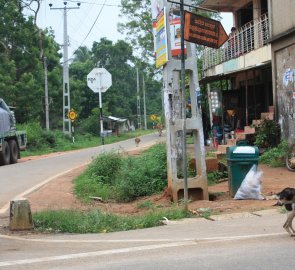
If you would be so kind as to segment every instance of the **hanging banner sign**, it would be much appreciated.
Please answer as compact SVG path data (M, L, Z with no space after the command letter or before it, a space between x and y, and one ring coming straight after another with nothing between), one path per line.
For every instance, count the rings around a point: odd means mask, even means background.
M171 50L172 57L179 56L181 55L181 20L180 16L173 14L173 9L171 9L169 15L170 36L170 40ZM185 55L186 53L186 43L185 45Z
M181 30L180 13L179 9L180 8L176 9L172 7L169 11L165 10L166 13L168 13L168 21L166 25L166 14L165 17L165 34L167 34L167 29L169 26L170 33L170 37L166 36L167 42L170 40L170 44L171 54L172 57L176 57L181 55ZM159 30L157 27L159 20L159 15L163 12L164 8L164 0L151 0L152 14L153 31L154 49L154 53L157 58L156 50L160 44L158 39L157 41L157 34ZM161 58L160 58L157 65L161 65ZM169 54L167 53L167 59ZM160 22L161 25L161 19ZM186 48L185 51L186 54Z
M163 8L163 10L158 14L157 18L156 35L156 39L155 43L156 47L156 67L158 68L162 66L167 63L168 59L167 37L166 24L166 15L165 8Z
M216 48L216 49L220 47L228 40L228 36L225 31L221 23L218 21L198 15L185 11L185 30L184 39L190 42L209 47Z

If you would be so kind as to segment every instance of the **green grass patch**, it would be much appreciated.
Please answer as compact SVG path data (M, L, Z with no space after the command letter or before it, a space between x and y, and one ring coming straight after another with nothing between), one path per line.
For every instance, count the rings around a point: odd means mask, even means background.
M285 165L284 157L287 155L288 151L288 142L285 140L283 140L278 146L270 149L264 153L263 154L260 158L260 161L261 163L269 165L271 167L284 167Z
M173 220L191 217L191 214L182 208L172 208L165 210L159 209L140 216L121 216L108 213L104 213L98 210L94 210L89 212L76 211L72 210L50 211L46 211L33 214L33 219L36 230L41 231L53 232L70 233L101 233L112 232L154 227L162 224L163 217Z
M207 175L208 182L208 186L211 186L217 184L219 179L227 178L228 176L228 172L226 171L222 172L218 171L213 171L215 172L209 172Z
M166 149L165 144L157 144L144 152L139 156L124 156L117 153L106 153L98 156L83 173L75 181L75 195L85 202L89 202L91 197L101 197L104 201L113 200L120 202L126 202L134 200L139 197L146 196L162 192L167 185L167 180Z
M140 209L154 209L155 207L154 203L150 201L145 201L140 203L136 206Z

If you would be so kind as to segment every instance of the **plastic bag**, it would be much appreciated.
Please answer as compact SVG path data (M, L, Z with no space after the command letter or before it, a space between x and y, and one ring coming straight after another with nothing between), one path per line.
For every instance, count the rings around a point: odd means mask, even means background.
M236 193L234 197L234 199L238 200L249 199L263 200L264 198L261 194L261 186L262 180L261 180L263 173L261 170L257 170L257 165L254 164L249 171L242 182L240 187Z

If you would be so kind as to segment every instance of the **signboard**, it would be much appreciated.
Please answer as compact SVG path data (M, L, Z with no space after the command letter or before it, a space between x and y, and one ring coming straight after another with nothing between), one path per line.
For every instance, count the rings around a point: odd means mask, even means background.
M163 8L161 12L160 12L157 17L156 35L155 37L156 39L155 43L156 47L156 67L158 68L164 65L168 60L168 54L167 41L166 22L166 15L165 8Z
M169 16L169 20L168 25L165 26L170 28L170 40L171 54L173 57L182 55L181 54L181 46L180 33L181 29L180 12L179 8L171 7L169 11L165 11L169 13L168 18ZM157 47L156 43L157 25L157 18L161 11L163 10L164 6L164 1L162 0L152 0L151 3L152 18L153 28L154 46L155 54L156 54ZM167 38L169 41L168 37ZM185 52L186 54L186 49Z
M68 113L68 115L67 115L69 119L73 122L74 122L77 117L77 114L75 110L73 109L71 109Z
M209 47L216 48L216 49L223 45L228 39L228 36L225 31L221 23L218 21L198 15L185 11L185 30L184 39L190 42Z
M171 53L173 57L176 56L180 56L181 54L181 20L180 13L179 9L175 9L171 8L171 9L169 12L169 19L170 33L170 37ZM184 53L186 54L186 44Z
M112 84L112 77L111 75L106 69L102 68L94 68L87 76L87 86L94 92L106 92L108 89Z

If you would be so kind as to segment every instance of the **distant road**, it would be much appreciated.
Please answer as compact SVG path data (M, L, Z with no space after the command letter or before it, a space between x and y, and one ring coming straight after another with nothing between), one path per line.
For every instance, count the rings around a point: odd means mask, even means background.
M5 166L0 166L0 215L7 211L10 200L20 195L24 195L34 189L55 177L68 171L78 167L91 161L93 157L97 156L104 151L119 150L124 151L133 149L137 149L133 138L128 140L108 145L61 153L56 155L51 155L38 159ZM153 134L147 135L140 137L141 141L138 147L143 147L164 140L164 138L155 133Z

